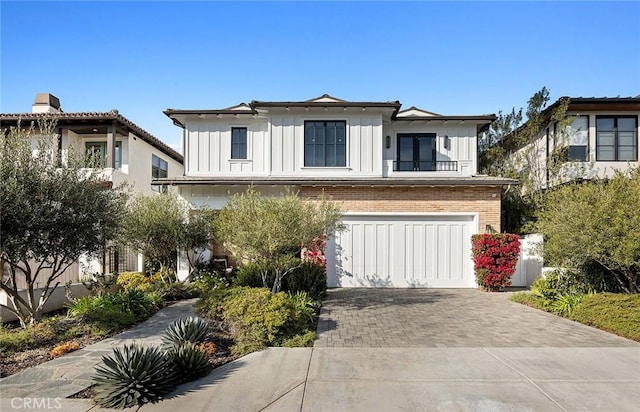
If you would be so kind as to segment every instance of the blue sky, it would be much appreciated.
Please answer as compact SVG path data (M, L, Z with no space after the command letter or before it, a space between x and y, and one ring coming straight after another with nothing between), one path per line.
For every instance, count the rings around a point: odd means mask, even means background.
M107 111L113 108L172 146L179 148L181 132L162 112L166 108L218 108L255 100L305 100L326 93L349 100L400 100L405 108L414 105L443 114L480 114L524 106L531 95L544 86L550 89L553 100L561 96L634 96L640 94L640 2L189 2L1 2L0 7L1 20L1 112L29 112L36 93L49 92L60 98L64 111Z

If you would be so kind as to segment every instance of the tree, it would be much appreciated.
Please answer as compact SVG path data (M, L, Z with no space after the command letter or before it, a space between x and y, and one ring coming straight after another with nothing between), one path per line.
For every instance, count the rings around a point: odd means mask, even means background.
M301 264L295 257L304 245L311 245L315 240L324 235L331 236L346 228L340 221L341 215L339 208L333 203L323 198L316 200L303 200L295 193L289 192L280 197L262 197L256 189L251 187L244 193L234 195L219 213L215 221L216 235L235 256L242 260L263 263L263 267L267 267L266 263L273 264L276 279L270 289L274 293L280 291L282 279ZM267 270L263 274L263 283L267 288Z
M188 251L198 247L203 247L207 245L210 237L211 219L211 211L205 210L192 211L184 201L169 193L164 193L156 195L136 197L130 205L124 221L124 227L122 235L123 242L130 245L147 257L160 263L162 274L163 269L173 267L175 251L182 250ZM190 259L190 265L194 266Z
M520 187L508 187L503 193L503 229L509 232L520 233L531 231L537 210L543 206L544 193L548 187L565 179L568 141L567 128L574 119L566 114L570 99L562 99L551 107L547 107L549 100L549 90L544 87L528 100L526 110L513 108L507 115L500 112L497 120L493 122L488 131L482 134L479 139L479 154L480 170L488 175L519 179ZM541 137L545 128L550 126L552 140L548 147Z
M555 188L546 195L545 207L540 210L537 227L545 237L544 255L546 260L559 267L581 269L594 263L616 282L620 289L628 293L640 293L640 210L640 168L629 172L619 172L611 179L595 179L588 182L569 184Z
M23 326L38 322L41 318L45 304L60 283L59 279L66 269L83 254L96 254L102 251L107 242L115 238L119 229L127 194L121 188L111 189L111 182L106 182L98 169L84 168L87 164L82 156L69 152L64 160L58 157L57 144L59 137L54 133L55 121L49 120L25 127L17 126L1 132L0 139L0 258L3 270L3 278L0 288L7 294L12 306L3 306L17 316ZM20 296L23 284L27 296ZM42 290L38 297L37 289Z

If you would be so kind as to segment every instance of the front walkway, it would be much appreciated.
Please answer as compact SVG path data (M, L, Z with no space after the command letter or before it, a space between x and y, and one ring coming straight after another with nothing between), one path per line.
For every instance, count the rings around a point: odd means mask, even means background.
M407 348L460 347L575 347L640 346L638 343L535 309L508 300L510 293L488 293L473 289L373 289L352 288L330 290L321 310L315 347Z
M181 301L161 310L146 321L122 333L61 357L27 369L5 378L0 379L1 399L18 398L65 398L86 389L93 384L91 378L94 374L96 365L100 363L102 356L111 354L114 347L119 347L135 342L146 345L160 345L164 329L172 322L182 317L193 315L193 304L196 299Z

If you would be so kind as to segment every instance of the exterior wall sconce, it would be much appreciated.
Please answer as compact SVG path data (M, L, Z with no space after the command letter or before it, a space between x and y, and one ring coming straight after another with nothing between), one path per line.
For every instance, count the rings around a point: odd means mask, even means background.
M386 148L389 149L390 149L391 145L391 140L390 136L386 136L385 140L386 142Z
M444 138L444 147L446 150L450 150L450 139L448 135L445 135Z

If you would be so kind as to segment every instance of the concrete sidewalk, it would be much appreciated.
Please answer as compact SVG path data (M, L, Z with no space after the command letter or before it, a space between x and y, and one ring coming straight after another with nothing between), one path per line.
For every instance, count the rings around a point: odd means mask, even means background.
M412 411L539 411L543 412L554 411L637 411L640 404L640 348L422 348L418 349L348 348L272 348L249 355L215 370L207 377L181 386L166 401L140 408L142 412L209 411L329 411L333 412ZM66 411L104 411L83 400L65 400L62 407Z
M272 348L249 355L216 369L207 377L181 386L163 402L142 407L142 412L211 411L367 411L621 411L637 411L640 404L640 347L614 348L355 348ZM2 396L1 411L24 410L105 411L92 404L90 400L48 399L48 404L38 408L25 408L21 402L38 400L19 398L8 399Z

